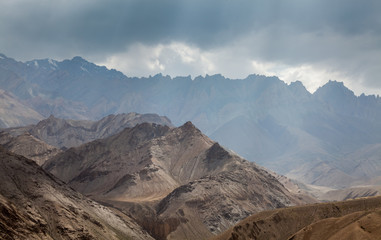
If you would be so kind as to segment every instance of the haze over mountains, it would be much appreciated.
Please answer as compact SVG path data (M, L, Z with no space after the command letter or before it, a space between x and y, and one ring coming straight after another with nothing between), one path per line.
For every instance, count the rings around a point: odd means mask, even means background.
M58 148L68 148L78 146L85 143L110 136L120 132L128 127L132 127L140 123L154 123L162 125L173 126L170 120L166 117L155 114L147 114L129 113L127 114L109 115L97 121L83 120L74 120L57 118L52 115L34 125L4 129L5 132L14 137L27 133L49 144Z
M193 78L187 77L171 77L159 75L147 78L135 78L127 77L117 71L98 66L78 57L60 62L52 60L35 60L23 63L1 55L0 64L1 88L13 94L24 104L46 117L52 114L57 117L64 118L97 120L109 114L126 112L153 113L167 116L176 125L180 125L189 120L210 137L249 160L306 183L340 188L350 186L368 184L381 184L378 176L380 172L379 157L381 138L381 99L377 96L356 96L340 82L330 81L311 95L299 81L288 85L277 78L253 75L241 80L227 79L220 75Z
M316 196L326 200L338 200L356 197L378 195L381 188L381 99L377 96L356 96L340 82L330 81L311 95L298 80L288 85L275 77L252 75L240 80L227 79L220 75L201 77L171 77L159 75L146 78L130 78L117 71L98 66L78 57L60 62L48 59L22 63L0 55L0 95L1 127L10 127L0 131L0 144L13 154L1 149L5 187L0 193L2 209L10 214L2 216L2 230L6 234L54 237L65 234L73 238L111 238L125 236L141 239L152 237L156 239L200 239L219 234L249 215L270 209L315 202L314 198L306 195L302 189L319 192ZM284 221L295 231L289 233L292 238L302 238L309 234L316 234L312 230L334 222L339 231L359 229L352 217L367 223L365 216L377 222L379 210L371 204L370 208L357 205L349 208L365 212L355 215L345 210L338 214L334 207L322 208L322 214L300 224L291 218L283 219L271 214L270 219L257 220L264 232L273 231L271 225ZM64 181L67 185L54 178L29 160L13 153L28 157ZM294 181L266 170L257 163L302 182L297 185ZM52 226L44 222L52 212L59 213ZM94 204L75 190L111 208ZM25 203L33 204L34 208L27 212L15 210L25 208ZM14 218L21 226L10 226L8 218ZM322 185L334 190L321 194ZM338 236L336 229L323 236ZM315 208L306 208L295 212L307 213ZM13 227L25 228L29 230L12 232ZM21 178L26 173L33 173L28 179ZM360 226L374 230L373 224ZM252 233L251 227L250 223L244 228ZM62 229L58 235L50 229ZM330 216L340 220L322 219ZM285 210L280 210L275 214L282 215ZM72 199L79 199L75 206ZM110 216L108 220L102 219L105 215ZM15 200L13 195L22 196ZM34 196L33 191L42 195Z
M40 114L35 111L21 102L14 96L8 92L6 92L0 89L0 117L1 115L0 123L0 127L3 128L15 126L21 126L31 124L43 119L44 117Z

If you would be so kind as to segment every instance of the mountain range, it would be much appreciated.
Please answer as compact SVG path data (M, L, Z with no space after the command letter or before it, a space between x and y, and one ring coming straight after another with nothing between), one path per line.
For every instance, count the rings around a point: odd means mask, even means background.
M3 210L12 214L3 214L0 230L4 237L66 238L71 239L83 238L110 239L117 237L124 239L126 235L133 239L149 239L151 235L156 239L202 239L222 232L249 215L263 210L308 203L317 201L313 198L299 191L291 190L279 182L276 175L257 165L247 161L208 138L189 121L179 128L172 126L168 119L152 114L131 114L111 115L97 122L59 119L51 116L35 125L5 129L0 135L0 144L9 150L2 149L3 187L0 192L4 197ZM90 141L91 135L85 131L78 131L77 136L88 136L81 139L85 142L74 147L60 149L46 143L31 134L44 132L55 133L58 139L66 139L74 129L92 129L91 133L103 134L115 130L114 135ZM55 178L28 159L14 153L29 157L56 176ZM26 201L34 212L15 211L16 208L23 209ZM57 214L56 218L50 220L50 225L44 222L50 214ZM78 192L104 205L112 208L108 209L87 199ZM119 132L120 123L130 126ZM30 222L43 222L38 228ZM18 200L11 197L22 192ZM129 227L119 232L124 223ZM88 126L104 126L97 128L84 128ZM15 226L9 222L9 218L13 218ZM97 234L99 228L104 230L102 234ZM137 123L144 119L152 122ZM52 134L41 134L42 138Z
M287 84L276 77L251 75L244 79L228 79L220 75L191 78L190 76L173 78L159 74L145 78L128 77L117 71L98 66L79 57L75 57L71 60L57 61L49 59L20 62L2 55L0 61L0 85L2 89L13 96L17 101L41 115L47 117L52 114L59 118L95 120L107 115L126 112L155 113L166 116L177 126L191 120L203 133L249 160L304 183L339 188L363 185L377 185L381 184L379 157L381 138L381 99L377 96L356 95L340 82L330 81L311 95L299 81ZM25 125L30 123L21 124L14 121L14 125Z
M149 123L139 124L107 138L96 140L68 150L58 154L43 164L43 168L69 184L72 188L97 201L116 208L130 216L156 239L201 239L220 233L245 217L263 210L317 201L303 194L292 193L271 174L262 168L225 149L202 133L190 121L177 128Z
M286 239L324 238L339 239L343 236L374 239L379 235L379 198L293 207L318 201L310 193L323 200L339 200L378 195L381 188L380 168L381 134L381 99L377 96L357 96L340 82L330 81L311 95L299 81L287 84L275 77L251 75L244 79L228 79L220 75L191 78L156 75L148 78L130 78L117 71L98 66L79 57L62 61L47 59L22 62L0 55L1 115L0 150L2 165L0 171L2 183L0 190L0 237L6 237L53 239L152 239L248 239ZM295 179L290 179L260 166L264 166Z

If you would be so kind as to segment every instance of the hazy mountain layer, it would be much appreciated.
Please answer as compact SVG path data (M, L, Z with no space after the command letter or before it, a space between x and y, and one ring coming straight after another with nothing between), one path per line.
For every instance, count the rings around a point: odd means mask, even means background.
M188 77L179 77L173 78L159 74L149 78L130 78L117 71L98 66L78 57L60 62L47 59L22 63L4 56L0 61L0 83L2 87L16 96L44 116L53 113L59 117L98 119L109 114L125 112L155 113L168 116L177 126L190 120L210 137L249 160L254 161L277 172L290 176L306 183L340 188L362 184L381 184L377 176L380 171L379 162L381 137L381 98L374 96L356 96L340 82L330 81L311 95L299 81L287 84L275 77L251 75L241 80L232 80L219 75L192 78Z
M220 232L252 213L263 210L315 201L311 198L290 193L272 174L226 150L203 134L192 123L188 122L179 128L172 128L151 123L143 123L132 128L128 128L116 135L103 139L94 141L66 151L57 155L44 164L44 168L66 182L76 190L99 201L108 203L122 210L130 215L157 239L195 239L204 238Z
M35 111L31 108L25 105L19 101L11 94L4 91L0 89L0 128L14 127L19 126L24 126L30 124L35 123L43 119L43 116Z
M130 113L126 114L110 115L98 121L60 119L53 116L43 120L36 124L24 127L5 129L3 130L14 136L17 136L26 132L43 141L58 148L68 148L81 145L81 144L98 139L107 137L117 133L128 127L132 127L139 123L148 122L152 122L164 125L173 126L168 118L154 114L145 114Z
M117 215L109 209L89 199L67 187L65 184L43 170L34 162L21 156L8 152L0 147L0 207L1 211L0 218L0 238L3 239L150 239L152 238L130 219L122 214Z
M293 207L262 212L249 217L219 236L211 239L218 240L226 239L233 240L256 239L260 240L275 239L287 239L291 240L302 239L320 240L321 239L330 239L334 240L345 239L361 240L368 239L381 239L381 197L375 197L371 198L361 199L341 202L317 204L297 207Z

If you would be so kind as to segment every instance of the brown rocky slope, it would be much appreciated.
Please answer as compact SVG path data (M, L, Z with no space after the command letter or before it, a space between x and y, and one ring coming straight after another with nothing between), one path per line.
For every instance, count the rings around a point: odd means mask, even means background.
M75 189L99 201L109 204L122 210L130 215L157 239L203 239L223 231L245 217L262 210L293 205L314 201L310 198L291 193L272 175L262 168L241 158L237 155L228 151L207 137L191 123L187 122L183 126L176 128L149 123L140 124L132 128L127 128L120 133L110 137L88 143L76 148L72 148L56 156L45 163L43 167L67 183Z
M118 215L111 210L89 199L67 187L64 183L46 172L33 161L19 155L11 153L0 147L0 225L0 239L152 239L139 226L126 216L120 213Z
M0 132L0 144L6 149L10 151L35 161L38 165L42 165L45 161L62 151L34 137L30 133L26 132L18 136L14 137L6 132Z
M232 240L255 239L259 240L263 239L292 240L318 240L323 239L338 240L342 239L365 240L381 239L381 197L371 197L340 202L315 204L311 205L286 208L266 211L250 216L239 223L222 234L210 239L217 240L227 239Z

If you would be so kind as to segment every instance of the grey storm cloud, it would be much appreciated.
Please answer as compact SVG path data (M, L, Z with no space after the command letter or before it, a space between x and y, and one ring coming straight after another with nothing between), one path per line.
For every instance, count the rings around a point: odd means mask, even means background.
M136 42L151 44L175 40L189 42L203 48L207 48L227 44L231 41L243 35L269 28L274 39L267 39L270 45L273 40L276 45L286 33L281 33L289 27L293 34L323 30L330 30L344 35L369 34L381 34L381 1L358 1L354 0L338 1L310 1L294 0L290 1L214 0L210 1L188 0L173 0L151 1L145 0L123 1L119 0L105 1L24 1L16 0L15 3L1 3L0 17L1 45L11 48L23 48L21 45L38 49L51 46L69 49L73 48L82 51L117 51L129 44Z
M117 52L124 50L134 43L140 43L148 45L163 44L173 41L183 42L205 50L225 47L237 42L244 45L248 54L258 59L268 61L280 61L290 65L305 62L325 62L330 64L334 62L338 65L354 65L352 69L361 67L353 59L363 62L381 61L381 0L288 0L202 0L116 0L102 1L98 0L66 1L60 0L56 1L42 0L32 1L26 0L0 1L0 51L12 57L24 60L33 58L50 57L60 59L80 55L96 61ZM380 74L374 63L367 72L361 71L362 75L370 79L367 84L379 84Z

